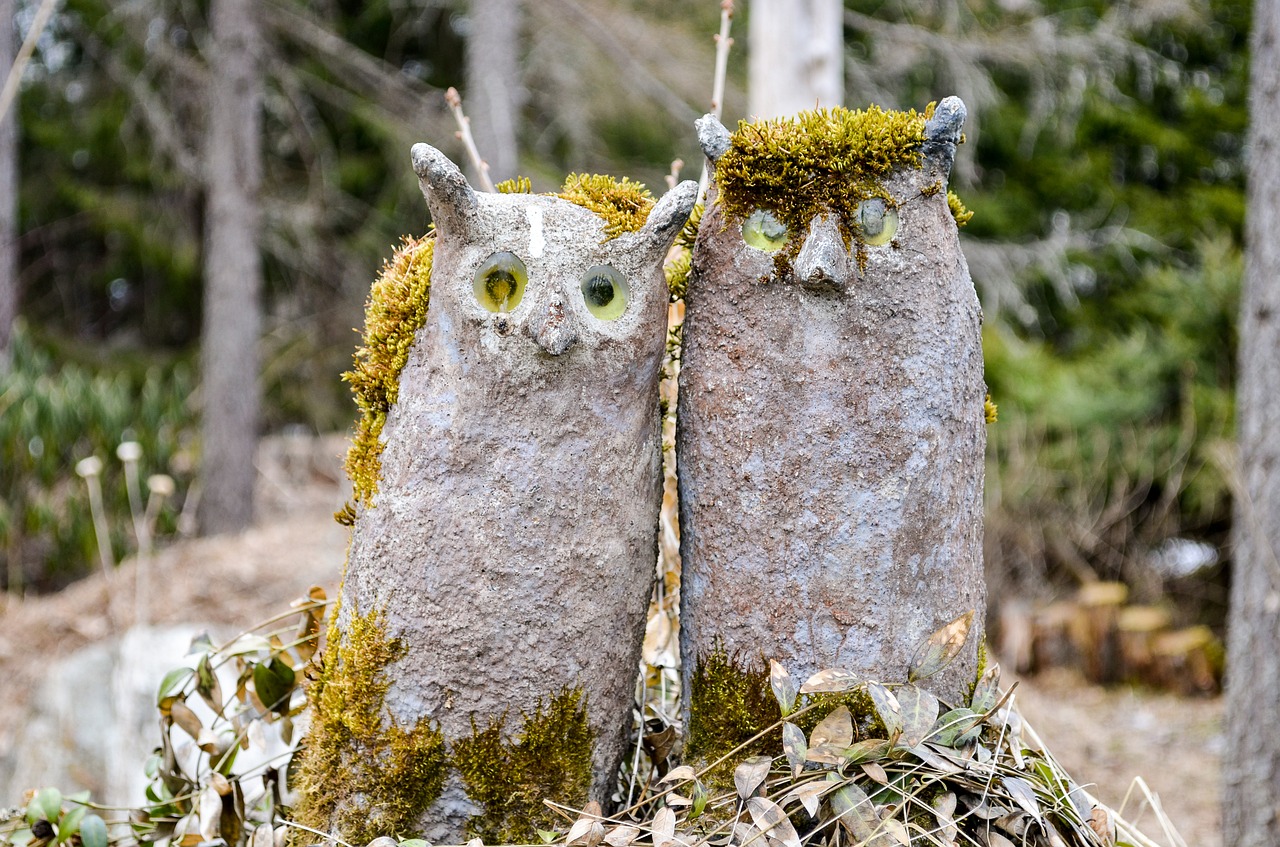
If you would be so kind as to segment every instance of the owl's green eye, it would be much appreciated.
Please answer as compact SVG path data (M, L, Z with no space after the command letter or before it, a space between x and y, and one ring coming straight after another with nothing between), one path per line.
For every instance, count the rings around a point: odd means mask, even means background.
M519 303L523 295L527 280L527 270L525 264L511 252L496 252L483 262L475 274L473 290L477 302L488 311L498 313L506 313L512 311Z
M601 320L610 321L617 319L624 313L629 299L629 287L624 277L612 267L606 265L592 267L585 274L582 281L581 289L586 306L592 315Z
M770 253L778 251L787 243L789 233L787 228L770 210L758 209L747 216L742 225L742 234L744 242L750 246Z
M882 198L872 198L861 202L856 211L857 224L867 245L881 246L889 243L897 233L899 222L899 217L896 209L890 208Z

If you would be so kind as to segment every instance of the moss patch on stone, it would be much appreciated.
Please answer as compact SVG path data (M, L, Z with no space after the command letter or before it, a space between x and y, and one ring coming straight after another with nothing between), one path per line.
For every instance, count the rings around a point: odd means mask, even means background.
M361 415L344 465L353 484L354 500L371 507L380 480L382 444L380 437L389 410L398 398L399 376L406 363L416 332L424 325L429 303L430 277L435 241L434 232L418 239L406 236L373 285L366 307L365 326L362 343L354 353L354 368L342 376L351 387ZM354 510L345 508L336 515L340 523L351 523L354 519Z
M511 179L505 180L500 182L495 185L495 192L505 194L533 194L531 181L528 177L518 176Z
M855 216L859 203L876 196L892 206L895 202L883 186L883 179L900 167L920 167L923 161L924 126L933 109L933 103L922 113L887 111L873 105L862 111L836 108L802 112L795 116L750 123L742 121L731 137L731 146L716 163L716 181L727 222L739 224L756 209L770 210L793 233L805 233L812 218L828 210L835 214L847 244L862 243ZM777 258L787 261L795 258L804 239L793 237Z
M637 231L644 225L655 202L653 196L644 185L626 178L618 179L609 176L581 174L574 173L567 177L560 192L556 196L587 209L605 220L606 241L626 232Z
M495 719L483 731L473 723L471 737L454 743L453 762L465 782L469 797L483 806L484 811L468 823L468 836L481 838L486 844L534 844L538 829L555 829L562 824L542 802L547 798L579 809L586 803L591 782L591 761L595 735L588 722L586 699L581 690L566 689L545 704L540 699L531 712L523 713L523 726L518 736L508 741L505 734L506 714Z
M363 844L381 835L409 835L420 817L441 792L446 770L446 749L442 734L425 718L406 728L387 715L383 704L391 681L385 676L388 665L406 655L407 647L398 639L388 637L385 623L378 613L352 614L345 633L338 630L336 608L331 619L321 672L308 692L313 722L300 755L298 785L302 799L294 810L295 821L323 832L334 832L349 843Z
M953 191L948 191L947 197L949 209L958 227L964 227L972 218L975 213L967 209L967 208L957 194Z

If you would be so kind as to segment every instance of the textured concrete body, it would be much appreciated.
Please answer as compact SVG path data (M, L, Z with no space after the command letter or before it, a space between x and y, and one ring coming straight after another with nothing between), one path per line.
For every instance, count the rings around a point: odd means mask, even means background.
M902 681L915 645L938 627L974 608L976 627L959 660L926 686L955 703L973 679L985 602L981 554L985 390L980 339L981 313L948 207L945 185L951 159L930 153L921 169L898 170L884 182L901 215L894 243L867 249L864 269L849 255L842 264L825 254L837 233L826 218L816 218L789 277L778 279L771 256L744 244L737 225L723 221L719 205L709 204L695 251L684 335L678 440L683 562L682 635L687 684L697 661L719 646L745 664L775 658L801 679L822 668L841 667L885 681Z
M356 522L342 597L342 614L383 610L392 635L409 644L409 653L393 670L386 711L405 726L425 715L438 722L449 743L509 712L508 732L520 731L520 713L568 688L583 688L596 738L592 795L606 801L625 741L655 558L661 480L658 387L664 345L667 292L660 261L691 207L693 184L680 187L654 209L646 229L605 242L601 218L578 206L545 196L470 194L460 203L423 181L440 232L433 263L430 309L400 378L400 394L385 424L382 482L372 508L361 509ZM528 283L522 301L508 315L486 312L471 293L476 268L495 251L512 251L528 265ZM578 286L587 267L610 264L630 281L631 301L624 316L606 324L587 313ZM462 843L462 826L475 809L455 775L419 833L435 842ZM421 177L427 165L418 146L414 153Z

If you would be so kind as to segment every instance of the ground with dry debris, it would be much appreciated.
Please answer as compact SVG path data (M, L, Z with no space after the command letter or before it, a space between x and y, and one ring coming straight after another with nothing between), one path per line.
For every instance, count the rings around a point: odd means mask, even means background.
M1135 778L1142 777L1189 845L1221 847L1219 800L1222 718L1221 699L1190 699L1126 688L1105 689L1084 683L1072 673L1056 672L1021 681L1015 695L1020 709L1063 766L1105 803L1118 808L1130 792L1124 815L1157 838L1163 834ZM342 440L331 438L312 441L276 440L265 442L259 464L261 472L260 517L257 527L243 534L175 543L158 553L151 565L150 622L164 624L198 621L235 627L251 625L281 610L313 584L323 585L332 597L345 553L346 531L331 518L346 496L339 469ZM0 679L5 679L6 696L0 699L0 761L13 746L31 708L30 695L52 662L133 622L132 596L136 562L126 562L113 578L114 593L100 574L55 595L11 603L0 616ZM0 805L19 800L0 797Z

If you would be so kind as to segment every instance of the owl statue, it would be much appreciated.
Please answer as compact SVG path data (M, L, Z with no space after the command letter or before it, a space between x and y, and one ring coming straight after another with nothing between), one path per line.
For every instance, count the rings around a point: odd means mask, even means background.
M361 844L373 836L412 833L435 842L527 843L551 823L543 798L574 804L609 800L626 741L655 562L661 479L658 388L665 345L668 292L661 264L693 207L697 185L683 182L655 203L637 184L600 177L572 178L561 196L476 193L453 163L429 145L417 144L411 158L436 227L435 237L407 244L375 286L353 383L365 415L349 460L358 502L343 515L353 526L349 556L324 662L312 690L315 716L302 762L303 823Z
M742 125L731 135L712 115L699 120L699 139L716 170L694 253L686 303L677 442L682 538L682 644L690 755L713 755L764 728L734 714L724 695L748 684L770 708L767 659L775 659L800 680L821 669L840 667L875 680L902 682L915 647L938 628L973 609L977 623L959 659L925 686L956 703L974 678L985 601L981 552L985 395L978 301L959 244L947 184L966 109L954 96L923 113L833 109Z

